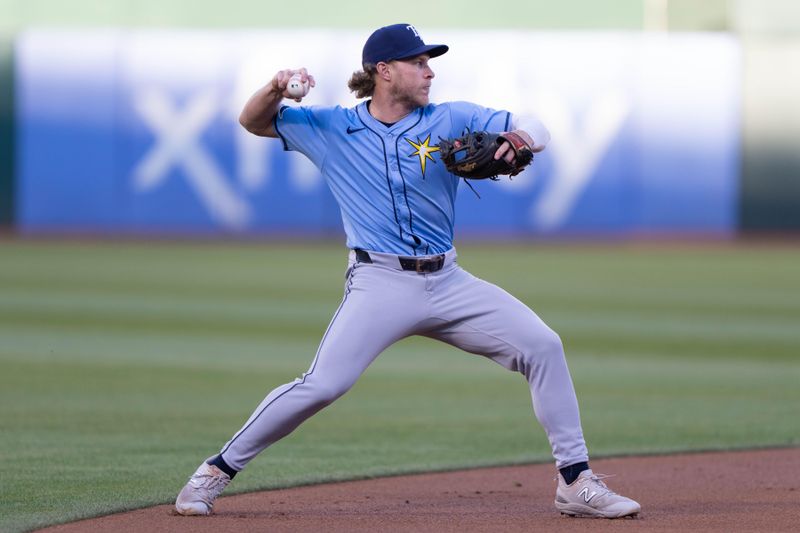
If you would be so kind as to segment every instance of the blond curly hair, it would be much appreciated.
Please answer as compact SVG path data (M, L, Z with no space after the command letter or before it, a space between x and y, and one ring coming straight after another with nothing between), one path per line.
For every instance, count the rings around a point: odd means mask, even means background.
M374 94L375 84L374 76L377 72L376 66L372 64L364 64L363 70L354 72L353 74L348 82L348 87L352 93L353 91L357 98L371 97Z

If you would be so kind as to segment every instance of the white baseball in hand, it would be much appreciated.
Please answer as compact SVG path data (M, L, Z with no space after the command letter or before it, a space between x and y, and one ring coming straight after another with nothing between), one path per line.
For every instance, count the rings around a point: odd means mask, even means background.
M309 83L307 79L304 83L301 80L301 74L294 74L288 82L286 91L289 96L293 98L301 98L307 95L309 88Z

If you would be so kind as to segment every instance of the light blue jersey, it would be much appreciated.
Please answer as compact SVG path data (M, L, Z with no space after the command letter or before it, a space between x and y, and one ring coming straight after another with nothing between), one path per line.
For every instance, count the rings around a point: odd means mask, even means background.
M455 198L460 179L447 171L438 154L438 138L450 138L462 135L465 129L501 132L510 129L512 117L508 111L498 111L466 102L454 102L418 108L395 124L387 126L370 115L364 102L352 108L332 107L283 107L275 117L275 127L286 149L303 153L320 169L339 205L349 247L401 255L425 255L443 253L452 248Z

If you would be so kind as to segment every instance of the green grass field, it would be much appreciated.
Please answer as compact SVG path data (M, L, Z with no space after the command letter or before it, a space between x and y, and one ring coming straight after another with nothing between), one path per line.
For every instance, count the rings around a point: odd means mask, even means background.
M240 425L269 390L305 372L342 293L345 251L337 245L5 241L0 245L0 531L17 531L72 519L171 501L199 461L215 452ZM800 441L800 248L755 246L526 245L460 246L460 263L475 274L501 285L534 308L563 338L581 404L587 441L594 456L795 445ZM548 444L533 416L525 380L485 360L428 340L409 338L384 353L351 392L252 462L231 487L233 492L394 473L549 460Z

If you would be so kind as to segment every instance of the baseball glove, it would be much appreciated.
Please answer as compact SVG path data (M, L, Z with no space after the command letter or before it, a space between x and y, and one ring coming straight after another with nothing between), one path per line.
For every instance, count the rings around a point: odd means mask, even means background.
M516 132L493 133L482 131L477 132L468 132L463 136L452 139L440 139L439 147L442 160L449 172L461 177L471 179L496 179L498 175L504 175L515 176L533 161L533 152L525 140ZM508 141L516 154L511 164L504 159L494 160L494 154L504 141Z

